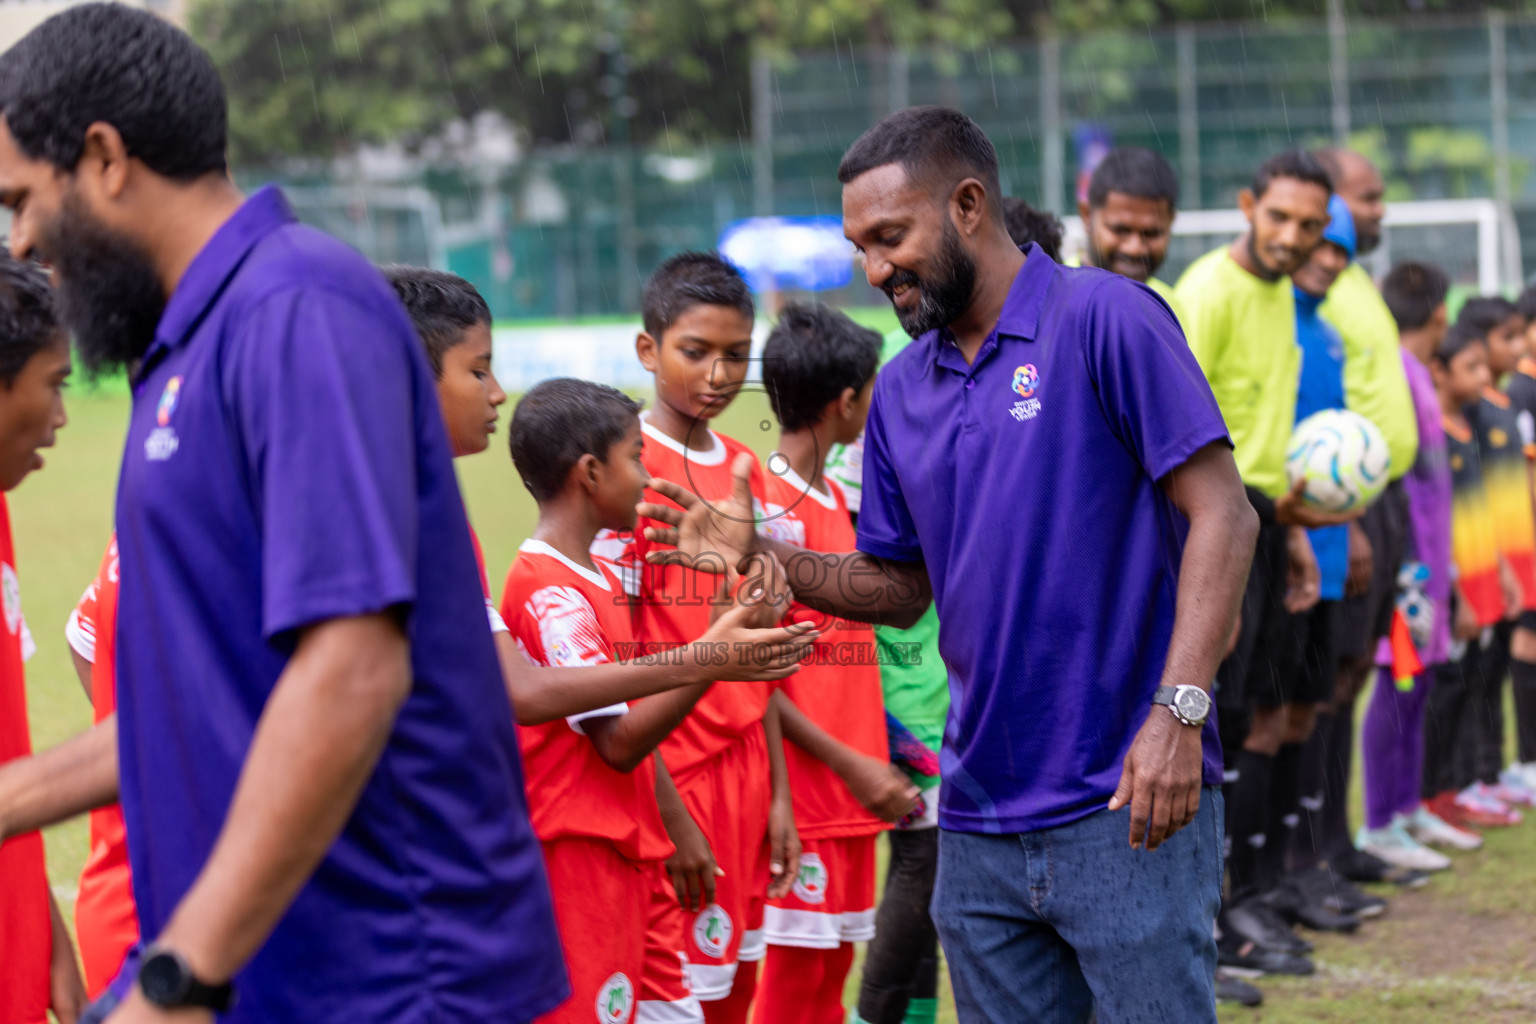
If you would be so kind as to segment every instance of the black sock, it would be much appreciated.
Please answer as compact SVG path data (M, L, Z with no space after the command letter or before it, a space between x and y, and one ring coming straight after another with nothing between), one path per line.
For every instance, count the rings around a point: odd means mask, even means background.
M1353 703L1344 709L1336 708L1326 742L1325 755L1323 762L1324 780L1324 803L1321 813L1320 846L1323 856L1340 853L1352 848L1353 842L1349 830L1347 804L1354 740Z
M1261 893L1262 873L1262 848L1266 841L1265 828L1270 804L1275 757L1243 749L1237 759L1239 777L1234 786L1229 818L1232 837L1232 851L1229 859L1234 903Z
M1260 852L1260 885L1265 891L1278 885L1285 868L1286 854L1291 845L1300 821L1301 764L1304 747L1300 742L1281 745L1273 763L1273 772L1266 828L1266 841Z
M1518 740L1518 758L1523 763L1536 763L1536 663L1513 660L1510 667Z
M1323 852L1321 815L1325 796L1325 764L1333 720L1332 712L1318 712L1314 729L1302 748L1298 770L1300 819L1298 827L1293 830L1287 853L1287 864L1290 871L1303 871L1317 865Z

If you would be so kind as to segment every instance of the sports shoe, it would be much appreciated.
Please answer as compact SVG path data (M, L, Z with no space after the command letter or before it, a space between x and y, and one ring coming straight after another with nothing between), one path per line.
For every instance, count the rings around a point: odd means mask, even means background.
M1260 898L1250 898L1223 909L1222 932L1231 938L1251 941L1266 948L1297 954L1307 954L1313 951L1312 943L1293 932L1288 922Z
M1529 762L1525 763L1515 762L1506 770L1518 773L1522 779L1526 788L1536 792L1536 762Z
M1235 1003L1248 1007L1257 1007L1263 1003L1263 994L1260 989L1242 980L1229 970L1218 966L1215 976L1215 990L1217 1003Z
M1249 977L1272 975L1306 976L1315 972L1315 965L1307 955L1269 948L1229 932L1217 940L1218 958L1218 969L1232 976Z
M1476 850L1482 846L1484 838L1476 832L1454 826L1437 815L1426 802L1422 804L1409 815L1405 816L1404 824L1410 835L1420 842L1429 845L1465 851Z
M1467 823L1479 827L1509 827L1518 824L1524 819L1519 813L1493 796L1483 783L1477 782L1455 795L1454 802L1464 813Z
M1490 787L1491 794L1509 806L1536 806L1536 793L1526 783L1523 773L1506 769L1499 774L1497 785Z
M1310 900L1336 913L1349 914L1363 919L1377 917L1386 910L1388 904L1384 898L1364 892L1340 874L1319 867L1291 875L1291 882L1300 887Z
M1327 868L1354 883L1378 883L1389 882L1402 888L1411 889L1421 888L1429 883L1431 877L1428 872L1393 865L1352 845L1328 857Z
M1351 933L1358 929L1361 922L1359 917L1327 908L1319 901L1312 899L1301 887L1291 880L1286 880L1275 889L1260 898L1290 924L1303 926L1316 931Z
M1445 870L1451 866L1451 860L1444 855L1432 850L1415 840L1398 821L1384 828L1374 829L1362 828L1356 838L1356 845L1366 852L1397 866L1416 870L1431 871Z

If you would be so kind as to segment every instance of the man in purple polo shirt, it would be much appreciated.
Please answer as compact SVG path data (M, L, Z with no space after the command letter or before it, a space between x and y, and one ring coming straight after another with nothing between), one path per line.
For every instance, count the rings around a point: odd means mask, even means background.
M889 115L853 144L840 164L845 232L862 253L869 281L889 294L904 328L917 339L880 371L866 433L857 553L801 553L751 536L744 465L733 503L692 503L652 537L678 544L677 560L697 556L711 541L773 549L786 564L797 599L849 618L910 625L934 595L953 698L942 757L940 864L933 905L963 1021L1085 1021L1095 1003L1100 1021L1215 1021L1213 926L1221 878L1220 752L1206 694L1231 634L1258 525L1233 461L1223 419L1168 307L1143 285L1097 269L1061 268L1037 247L1014 248L1004 228L995 150L973 121L949 109L920 106Z
M116 511L123 580L118 630L120 789L138 911L147 943L91 1014L118 1022L223 1020L325 1022L528 1021L562 1001L568 991L538 845L529 825L513 728L432 376L405 313L385 280L354 251L296 222L280 193L268 188L245 200L226 177L224 91L211 61L184 35L153 15L116 5L83 5L50 18L0 59L0 201L12 211L11 250L53 264L60 306L88 368L131 371L133 402Z

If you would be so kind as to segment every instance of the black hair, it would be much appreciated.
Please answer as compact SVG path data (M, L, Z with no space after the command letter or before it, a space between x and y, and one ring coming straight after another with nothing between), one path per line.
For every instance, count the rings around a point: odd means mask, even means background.
M1515 298L1515 304L1520 313L1529 320L1536 319L1536 285L1529 285Z
M1106 203L1109 193L1113 192L1141 199L1167 201L1170 211L1177 208L1179 183L1176 173L1167 159L1157 152L1139 146L1120 146L1110 151L1094 171L1089 183L1088 200L1091 209L1100 209Z
M509 430L509 444L512 461L529 493L541 504L553 499L563 489L570 471L584 455L591 454L605 462L611 449L635 424L642 403L609 386L572 378L555 378L538 383L524 395L515 408Z
M44 272L34 263L17 261L0 253L0 383L9 388L35 354L57 341L62 334L54 313L52 288Z
M994 146L978 124L960 111L940 106L912 106L885 116L857 139L844 154L838 169L838 180L845 185L874 168L900 163L910 179L927 187L932 194L945 196L962 180L972 176L984 184L993 216L1001 218L1002 204L998 157Z
M1436 309L1445 303L1449 290L1449 280L1445 272L1435 265L1415 262L1404 262L1394 266L1382 281L1381 289L1383 297L1400 331L1415 330L1427 324Z
M1296 149L1282 152L1264 161L1256 170L1251 186L1251 191L1255 198L1261 198L1272 182L1278 179L1287 178L1318 185L1331 195L1333 191L1332 179L1325 166L1312 154L1304 150Z
M66 172L74 170L83 154L85 130L94 122L110 123L120 134L128 153L159 175L183 182L226 170L227 110L224 86L210 57L185 33L153 14L117 3L91 3L68 8L40 23L0 58L0 111L21 152L33 160L46 160Z
M1443 365L1448 366L1450 362L1473 344L1485 341L1484 332L1473 325L1458 319L1447 331L1445 336L1435 350L1434 358Z
M643 330L660 343L665 332L689 309L696 305L715 305L734 309L750 322L754 317L754 305L750 290L738 270L716 252L681 252L665 260L647 280L642 299Z
M797 431L817 424L825 407L849 388L859 391L872 380L879 366L882 343L881 334L855 323L848 315L819 303L790 303L784 306L778 322L769 335L763 353L763 380L774 412L785 431Z
M1511 301L1501 296L1480 296L1467 299L1458 314L1456 324L1467 324L1484 336L1512 317L1520 315L1518 307Z
M1022 248L1034 241L1055 262L1061 262L1060 249L1064 231L1062 223L1057 217L1047 211L1038 210L1021 198L1007 197L1003 201L1004 220L1008 233L1014 244Z
M441 377L444 353L463 342L466 329L493 321L487 302L470 282L454 274L410 265L392 264L380 268L403 303L424 345L435 376Z

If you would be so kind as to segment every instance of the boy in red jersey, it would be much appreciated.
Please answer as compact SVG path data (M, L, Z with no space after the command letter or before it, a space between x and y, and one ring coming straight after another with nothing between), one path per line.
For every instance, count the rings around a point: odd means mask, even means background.
M70 343L53 318L49 282L36 267L0 258L0 491L9 492L43 462L38 450L53 445L56 431L66 423L61 390L71 371ZM41 835L20 830L0 836L0 1004L0 1024L42 1024L51 1009L61 1022L73 1024L84 1006L84 992L68 934L48 886ZM31 755L23 664L35 648L23 619L8 508L0 496L0 661L0 764Z
M76 929L88 990L92 998L101 993L116 974L140 933L133 895L122 809L114 802L90 811L90 850L80 878L76 907ZM115 535L109 544L98 573L69 617L65 630L79 676L91 696L95 726L115 729L115 628L118 599L119 565ZM113 742L112 788L115 799L115 746Z
M663 743L660 752L681 797L681 807L662 799L679 852L672 862L677 901L669 900L671 914L683 916L690 981L710 1024L744 1024L758 979L756 965L766 952L762 928L766 898L788 893L799 856L778 717L770 708L771 686L739 685L713 688ZM651 476L672 481L705 501L730 497L734 490L733 466L738 460L752 465L753 494L762 502L762 475L749 448L707 426L730 404L745 379L755 316L750 291L736 270L714 253L682 253L664 262L647 282L643 300L644 329L635 345L642 365L655 376L656 405L642 416L644 466ZM639 529L633 535L601 534L593 553L615 561L630 593L637 597L636 634L644 644L671 646L701 634L709 617L708 598L719 584L716 574L682 566L648 564L655 547Z
M778 656L750 657L751 643L729 643L716 663L679 650L659 655L687 685L629 706L624 702L519 730L532 820L543 847L573 990L572 998L543 1022L588 1022L594 1005L601 1021L645 1020L637 1006L647 971L667 976L651 979L651 989L671 987L666 1021L703 1020L697 1001L678 990L683 936L675 931L668 950L653 960L647 956L647 934L663 927L664 906L651 898L673 849L658 806L655 749L719 677L773 681L789 674L800 651L787 628L759 631L758 643L778 649ZM519 402L510 431L512 461L541 508L535 536L523 543L507 577L501 611L520 650L539 666L590 666L635 659L630 603L614 573L589 553L598 529L633 530L648 475L641 463L640 404L610 387L573 379L553 379L537 385ZM762 617L745 602L724 613L716 624Z
M881 678L872 626L828 617L797 604L788 618L816 623L825 638L793 679L774 697L782 721L796 822L804 846L792 892L768 904L765 922L768 949L754 1020L763 1024L792 1020L810 1024L841 1024L845 1016L841 998L856 943L873 938L875 922L875 851L877 834L914 808L918 789L889 762ZM881 351L881 337L828 307L791 305L785 307L762 353L764 384L782 428L777 449L767 461L764 534L803 549L826 551L851 549L856 539L842 489L823 473L824 454L832 445L856 440L864 426Z

